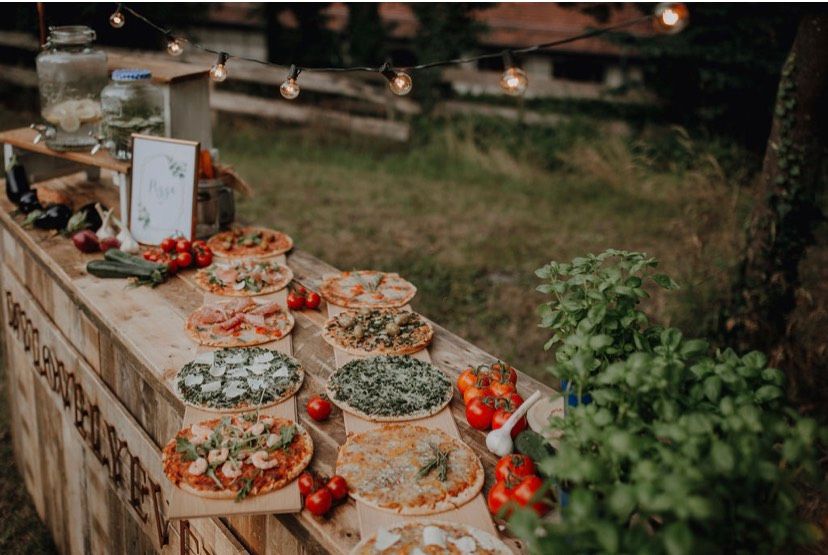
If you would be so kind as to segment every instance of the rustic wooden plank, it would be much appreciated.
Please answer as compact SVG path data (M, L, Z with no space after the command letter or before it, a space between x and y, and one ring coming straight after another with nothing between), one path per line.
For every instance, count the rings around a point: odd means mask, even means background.
M151 56L141 55L141 53L128 53L113 49L105 49L107 54L107 66L110 71L120 68L127 68L140 67L150 70L152 74L152 81L157 84L167 84L176 83L188 80L206 78L210 68L210 64L195 64L172 61L167 54L165 58L157 55Z
M69 151L63 152L51 150L43 141L36 144L33 141L37 133L34 129L27 128L21 128L0 132L0 143L9 144L17 148L41 154L68 160L82 164L111 170L121 173L129 173L130 163L118 160L111 156L106 150L102 149L93 155L86 151Z

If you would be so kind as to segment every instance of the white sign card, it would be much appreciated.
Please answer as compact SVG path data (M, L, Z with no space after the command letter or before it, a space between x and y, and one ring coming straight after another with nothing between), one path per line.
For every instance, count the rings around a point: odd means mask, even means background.
M132 175L129 208L129 229L136 240L142 244L157 245L166 237L179 236L192 240L195 232L195 215L198 168L199 143L189 141L134 134L133 139L131 171Z

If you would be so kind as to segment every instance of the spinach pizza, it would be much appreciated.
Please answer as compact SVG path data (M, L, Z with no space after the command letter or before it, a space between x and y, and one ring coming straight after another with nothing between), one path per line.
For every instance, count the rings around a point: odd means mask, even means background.
M384 354L411 354L426 348L431 342L433 335L433 328L422 316L414 312L395 308L375 309L363 309L343 312L330 318L325 324L323 337L330 344L351 354L366 356Z
M332 373L327 384L327 392L330 399L343 410L369 420L383 422L411 420L430 416L442 410L451 400L453 393L451 380L441 371L427 362L405 356L375 356L349 362Z

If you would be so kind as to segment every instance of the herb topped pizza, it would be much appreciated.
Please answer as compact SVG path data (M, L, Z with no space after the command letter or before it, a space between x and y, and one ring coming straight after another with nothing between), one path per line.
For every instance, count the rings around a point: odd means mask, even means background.
M174 485L197 496L218 499L235 499L239 501L248 496L265 494L282 488L299 475L310 462L313 452L313 443L308 433L298 424L290 420L249 413L243 416L227 416L190 425L181 429L162 451L162 463L165 474Z
M373 308L400 307L406 305L415 295L417 290L415 286L395 273L388 273L376 271L351 271L326 277L320 287L319 292L329 303L348 308Z
M187 319L186 330L193 339L203 345L219 347L239 347L256 345L283 338L292 330L294 323L293 316L276 301L259 303L247 297L203 306L192 313Z
M258 347L241 349L224 349L202 353L194 360L188 363L178 372L175 382L179 395L186 404L208 411L229 412L244 409L274 405L292 396L300 387L305 373L296 359L280 352Z
M195 281L202 289L218 295L229 296L256 296L276 292L286 287L293 278L293 273L288 267L272 260L241 259L223 263L217 263L198 271L195 275Z
M411 354L426 348L432 340L433 330L430 324L419 314L407 310L388 308L390 309L362 309L344 312L330 318L325 324L323 336L328 343L349 353L357 355L392 354Z
M350 555L429 555L433 554L448 555L512 555L512 551L499 539L488 533L468 525L454 522L428 521L430 522L408 522L398 523L381 529L362 541L351 551Z
M350 435L339 452L336 464L336 473L344 478L353 497L371 506L405 515L423 515L443 512L463 505L475 497L483 486L484 472L480 461L474 452L460 440L440 430L411 424L387 425L368 431Z
M293 239L281 231L255 227L241 227L229 231L221 232L213 236L207 241L207 245L216 256L230 258L265 258L285 253L293 247Z
M343 410L372 421L402 421L428 417L442 410L451 400L453 393L451 380L440 370L427 362L405 356L377 356L351 361L334 371L328 379L327 392L330 399Z

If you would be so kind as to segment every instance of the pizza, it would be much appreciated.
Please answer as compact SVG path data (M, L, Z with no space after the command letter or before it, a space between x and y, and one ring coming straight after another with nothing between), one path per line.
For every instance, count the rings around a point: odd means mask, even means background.
M287 419L249 413L242 416L226 416L189 425L180 430L161 452L164 472L172 483L183 490L198 496L215 499L235 499L239 501L248 496L265 494L284 487L301 473L310 462L313 452L313 443L307 431L297 423Z
M274 260L239 259L228 262L221 262L199 270L195 275L195 282L203 289L214 294L226 296L254 296L273 293L282 289L288 285L293 278L293 273L288 267Z
M206 411L228 412L251 408L259 408L277 404L293 395L303 383L304 373L298 361L292 357L280 352L258 347L241 349L223 349L201 353L196 359L183 366L174 380L179 397L187 404Z
M216 256L231 258L265 258L285 253L293 248L293 239L285 233L279 231L255 227L241 227L215 234L207 241L207 245Z
M374 507L404 515L422 515L438 513L459 507L473 499L481 490L484 480L484 472L480 461L474 452L461 441L440 430L412 424L386 424L381 427L349 436L339 452L336 464L336 473L344 478L348 484L350 494L356 499Z
M258 303L248 297L203 306L192 313L187 319L186 330L193 339L202 345L221 347L239 347L256 345L284 338L292 330L294 323L293 316L276 301Z
M376 271L351 271L326 277L320 287L319 293L328 303L348 308L369 308L400 307L406 305L415 295L417 291L415 286L395 273L388 273Z
M453 395L452 382L442 371L427 362L405 356L377 356L351 361L334 371L327 382L327 396L343 410L369 420L386 422L411 420L430 416L440 411L450 402Z
M379 530L356 545L349 555L514 555L508 546L495 536L466 524L452 522L428 521L426 522L408 522L398 523Z
M401 309L388 308L386 309L362 309L344 312L332 317L325 323L323 336L328 343L349 353L357 355L392 354L411 354L426 348L432 340L433 330L430 324L419 314Z

